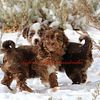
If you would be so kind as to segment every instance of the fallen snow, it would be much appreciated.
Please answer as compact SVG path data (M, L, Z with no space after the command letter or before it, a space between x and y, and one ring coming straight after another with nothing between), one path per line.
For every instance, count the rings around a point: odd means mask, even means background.
M38 100L91 100L93 99L93 95L91 94L94 94L96 89L97 84L100 83L100 51L98 49L94 49L93 52L94 61L91 67L89 68L87 72L88 78L86 83L85 84L75 85L70 84L72 83L70 79L67 77L65 73L62 73L58 72L58 80L60 88L60 90L53 92L49 87L45 87L41 82L39 78L29 79L27 81L28 86L32 88L34 91L33 93L29 93L24 91L22 92L16 90L16 81L13 81L11 85L11 86L13 89L13 91L11 91L5 86L0 83L0 100L33 100L31 99ZM8 34L4 34L4 36L2 38L2 42L6 40L12 40L18 44L16 45L24 45L29 43L21 36L18 39L17 37L19 33L15 33L11 34L10 33ZM93 28L90 28L87 30L91 38L92 38L98 43L99 40L100 42L100 31L97 30ZM79 42L78 39L80 35L75 32L71 30L66 30L65 33L68 37L70 41L75 42ZM1 81L3 77L3 73L0 69L0 81ZM0 62L2 62L2 60L3 54L0 54ZM98 95L96 100L100 100L100 95L99 97Z

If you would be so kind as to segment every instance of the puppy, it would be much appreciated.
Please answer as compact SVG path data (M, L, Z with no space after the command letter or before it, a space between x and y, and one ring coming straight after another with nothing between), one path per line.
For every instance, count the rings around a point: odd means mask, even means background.
M28 87L26 83L26 79L30 78L39 77L41 78L42 83L48 82L48 75L46 66L41 65L41 63L39 64L35 61L38 61L37 58L38 47L36 45L35 47L31 46L21 46L17 48L15 48L15 43L13 41L10 40L6 41L2 44L3 48L2 51L4 52L3 65L2 64L1 68L4 73L4 77L2 81L0 82L5 85L10 89L12 88L10 88L11 82L15 79L17 82L17 86L22 92L22 90L32 92L32 89Z
M39 50L38 55L37 57L39 61L37 61L41 63L45 66L47 66L49 81L51 88L58 86L57 78L56 74L56 70L58 70L61 59L61 57L65 52L66 47L68 44L68 39L64 34L64 30L61 28L56 28L48 27L50 26L46 24L44 25L42 24L41 28L38 32L39 35L41 39L40 40ZM31 44L32 39L30 42ZM27 28L26 29L27 31ZM28 41L28 38L27 39Z
M25 27L22 32L22 36L28 40L28 41L31 45L35 45L39 40L40 42L40 38L41 39L39 34L38 33L38 32L41 28L41 24L38 22L34 22L32 25L28 26Z
M49 28L49 24L52 22L45 20L40 22L36 21L31 25L28 25L24 26L24 27L21 34L22 34L23 37L28 40L28 41L31 45L35 45L37 42L41 41L41 38L42 34L41 33L43 32L40 32Z
M58 70L62 55L65 53L65 50L68 44L68 39L64 34L64 30L60 28L49 28L43 31L42 32L44 33L41 38L40 50L39 59L41 59L41 61L45 64L46 64L49 76L50 86L53 87L58 86L57 78L56 73L57 69Z
M92 42L90 37L88 36L81 36L79 39L80 41L85 40L85 43L83 45L78 43L70 42L69 41L69 45L68 45L64 55L62 56L62 60L61 64L62 63L60 67L60 70L63 69L65 70L67 76L72 80L73 84L78 84L86 82L87 76L86 72L89 67L90 67L93 60L92 55Z

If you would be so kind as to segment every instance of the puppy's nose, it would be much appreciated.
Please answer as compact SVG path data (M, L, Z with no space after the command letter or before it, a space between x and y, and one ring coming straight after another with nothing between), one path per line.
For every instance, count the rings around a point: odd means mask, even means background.
M36 45L39 41L39 39L36 39L34 40L35 42Z

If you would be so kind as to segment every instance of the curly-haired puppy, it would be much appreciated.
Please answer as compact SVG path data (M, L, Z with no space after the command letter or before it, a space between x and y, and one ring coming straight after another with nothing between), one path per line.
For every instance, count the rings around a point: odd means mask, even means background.
M47 65L48 69L47 68L49 75L50 86L53 87L58 86L57 78L56 74L56 70L58 70L62 55L65 53L65 50L68 44L68 39L64 34L64 30L60 28L49 28L43 31L42 32L44 33L42 37L41 38L40 50L39 59L41 59L42 62Z
M69 45L67 47L66 52L62 57L62 66L59 68L63 68L70 79L72 80L73 84L78 84L86 82L87 76L86 72L89 67L90 67L93 60L92 55L92 42L90 37L88 36L83 35L83 37L82 35L79 39L80 41L85 40L85 43L83 45L78 43L70 42L69 41Z
M48 75L46 66L37 63L40 63L35 61L38 61L37 58L38 47L36 45L35 47L31 46L21 46L17 48L15 48L15 43L13 41L9 40L7 41L6 41L2 44L3 48L2 50L4 53L3 65L1 66L1 70L2 69L4 73L4 77L2 81L0 82L5 85L10 89L12 88L10 88L11 82L14 80L12 79L16 79L17 83L17 88L18 86L21 91L23 91L21 90L32 92L32 91L26 84L26 79L31 78L37 77L37 76L41 78L42 83L48 82Z
M52 28L48 26L50 25L46 24L45 25L43 24L42 23L41 28L38 32L39 37L40 35L40 40L39 40L40 42L38 55L37 57L39 61L37 61L41 63L45 66L47 66L49 81L50 85L52 88L56 86L58 86L57 78L56 74L56 70L57 70L61 60L61 56L65 53L64 50L65 52L64 47L65 49L68 44L68 39L64 34L64 30L60 28ZM26 27L23 31L23 34L22 32L24 39L25 37L33 46L34 44L32 42L32 38L34 38L34 35L32 35L28 34L33 32L30 32L30 28ZM31 38L30 41L29 40L29 38ZM35 43L36 45L36 42Z

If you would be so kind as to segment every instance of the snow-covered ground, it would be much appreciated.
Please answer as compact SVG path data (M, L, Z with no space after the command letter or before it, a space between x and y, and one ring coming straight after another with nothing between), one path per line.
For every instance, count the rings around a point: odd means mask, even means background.
M99 93L97 92L100 88L98 84L100 84L100 51L97 49L93 49L93 53L94 61L92 64L92 66L88 69L87 73L88 77L87 82L85 84L75 85L70 84L72 83L70 79L63 73L58 72L58 80L60 88L60 90L53 92L49 87L45 87L41 82L39 78L29 79L27 81L28 86L32 88L34 91L33 93L25 92L26 91L21 92L16 90L16 83L14 80L13 83L11 85L14 91L11 91L5 86L0 83L0 100L100 100L100 96L98 95L96 99L93 97ZM19 45L21 45L28 44L26 40L21 37L18 39L17 40L17 35L18 33L9 34L11 33L7 34L4 34L3 38L2 36L2 41L9 40L9 39L14 41L15 42ZM88 30L87 30L91 38L93 38L99 46L100 38L100 31L97 30L93 28L88 28ZM76 33L71 30L66 30L65 32L68 37L70 41L78 42L79 34ZM1 81L3 77L3 73L0 69L0 81ZM0 57L0 61L2 61L3 54L1 54Z

